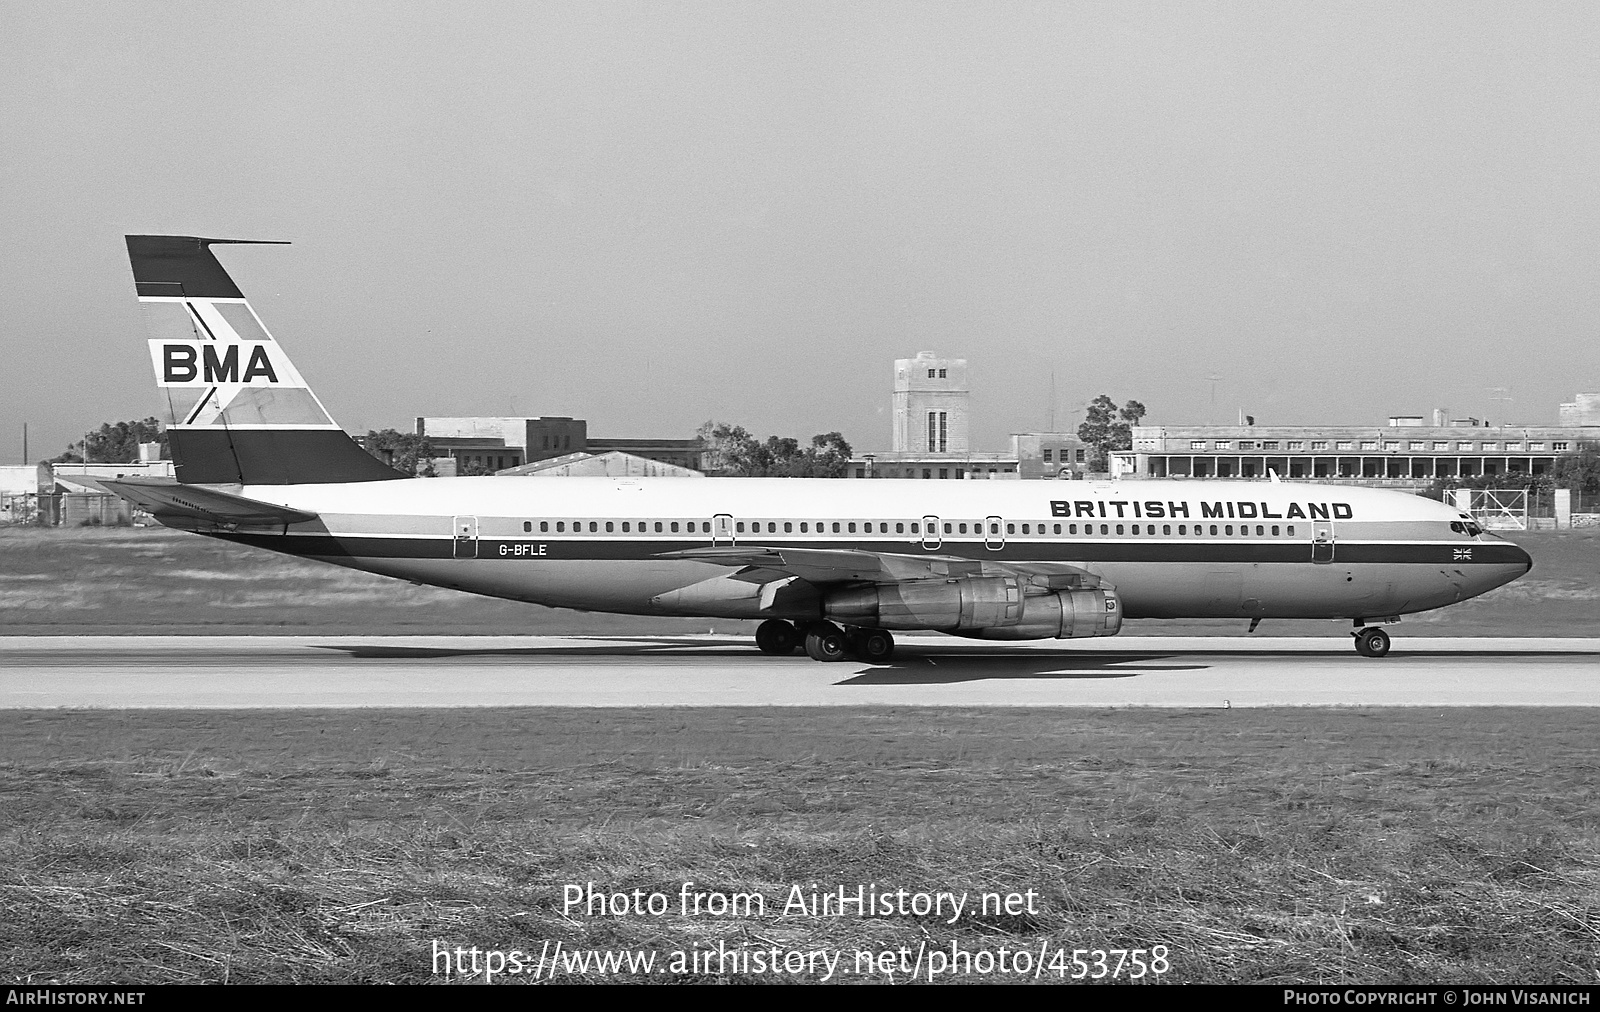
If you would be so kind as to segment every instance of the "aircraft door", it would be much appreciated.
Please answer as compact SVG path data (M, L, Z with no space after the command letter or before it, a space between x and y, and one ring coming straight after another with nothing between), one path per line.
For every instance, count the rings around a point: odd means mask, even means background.
M940 548L942 543L942 537L940 533L940 518L936 516L923 516L922 521L922 547L927 550L936 550Z
M987 549L997 551L1003 549L1005 545L1004 523L999 516L990 516L985 519L985 544Z
M1315 563L1330 563L1334 560L1335 540L1332 522L1318 520L1313 522L1312 560Z
M734 524L732 516L728 514L718 514L713 517L712 527L714 547L732 547L734 543Z
M453 522L453 556L458 559L473 559L478 557L478 518L474 516L456 516Z

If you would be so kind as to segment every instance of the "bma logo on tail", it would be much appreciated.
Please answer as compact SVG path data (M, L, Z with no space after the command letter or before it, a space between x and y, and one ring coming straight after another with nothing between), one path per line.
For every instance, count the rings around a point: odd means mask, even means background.
M197 341L150 340L149 344L158 385L164 387L198 387L228 384L247 386L304 385L275 344L258 342L236 343Z

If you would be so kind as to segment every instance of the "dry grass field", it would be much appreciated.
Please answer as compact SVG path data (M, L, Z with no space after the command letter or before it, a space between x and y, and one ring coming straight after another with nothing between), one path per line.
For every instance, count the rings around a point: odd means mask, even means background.
M531 951L556 940L579 947L700 950L718 945L840 951L965 947L1170 948L1169 982L1596 982L1600 974L1600 746L1590 710L1451 710L1445 711L791 711L71 712L0 712L0 977L16 982L430 981L432 944ZM779 916L788 886L860 885L917 890L1037 891L1037 912L961 919ZM564 916L563 885L593 881L608 889L755 891L773 903L764 917ZM651 980L740 980L737 974L656 971ZM835 980L890 979L886 973L849 974Z
M755 623L597 615L484 598L400 581L158 528L0 528L0 634L209 633L247 634L345 632L432 634L629 634L752 631ZM1399 635L1600 635L1600 532L1599 528L1565 532L1525 532L1513 538L1535 557L1535 569L1524 579L1461 605L1406 618ZM1244 635L1245 621L1143 621L1128 622L1126 632L1137 635L1182 634ZM1345 636L1349 623L1321 621L1297 622L1271 620L1261 626L1265 634Z

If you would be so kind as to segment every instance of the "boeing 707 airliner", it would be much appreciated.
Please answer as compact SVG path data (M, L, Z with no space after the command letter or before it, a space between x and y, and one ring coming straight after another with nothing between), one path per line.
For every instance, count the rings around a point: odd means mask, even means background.
M893 631L924 630L994 640L1112 636L1127 618L1271 618L1349 619L1360 654L1382 657L1391 645L1383 623L1469 599L1517 578L1532 568L1527 552L1482 530L1470 515L1429 499L1394 491L1276 481L961 481L720 478L714 480L478 477L411 478L367 454L331 417L212 253L212 246L242 241L142 234L126 237L138 296L147 320L151 360L165 401L176 482L132 478L103 483L170 527L439 587L551 606L615 613L761 620L755 639L762 652L784 656L801 647L816 660L884 661L893 654Z

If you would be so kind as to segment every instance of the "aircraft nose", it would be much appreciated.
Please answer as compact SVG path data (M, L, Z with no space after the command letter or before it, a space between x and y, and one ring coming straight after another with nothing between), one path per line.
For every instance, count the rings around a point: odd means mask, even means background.
M1514 559L1523 566L1523 575L1531 571L1533 564L1533 560L1527 551L1518 546L1514 546L1516 550L1514 555Z

